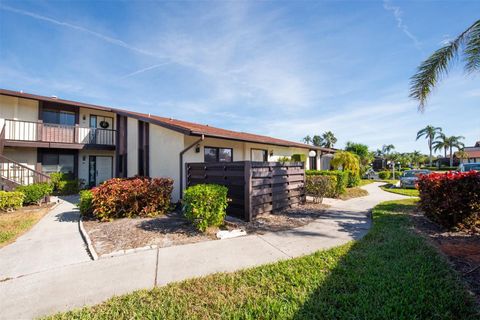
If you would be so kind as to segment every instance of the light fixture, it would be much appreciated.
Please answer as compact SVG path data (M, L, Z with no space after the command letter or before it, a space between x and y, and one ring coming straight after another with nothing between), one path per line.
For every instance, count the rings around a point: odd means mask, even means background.
M200 146L198 143L195 148L195 152L198 153L200 152Z
M271 149L269 153L270 157L272 157L274 153L273 150L272 151Z
M86 119L86 115L83 115L82 119L85 121Z
M309 157L316 157L317 153L315 152L317 151L311 150L309 152Z

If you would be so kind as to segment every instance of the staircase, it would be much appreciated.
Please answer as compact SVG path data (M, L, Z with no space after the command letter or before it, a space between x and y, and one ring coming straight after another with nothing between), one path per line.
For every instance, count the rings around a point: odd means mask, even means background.
M44 182L49 182L51 177L38 171L32 169L15 161L4 156L3 152L5 144L5 127L4 125L0 133L0 190L12 190L21 185L28 185L33 183Z

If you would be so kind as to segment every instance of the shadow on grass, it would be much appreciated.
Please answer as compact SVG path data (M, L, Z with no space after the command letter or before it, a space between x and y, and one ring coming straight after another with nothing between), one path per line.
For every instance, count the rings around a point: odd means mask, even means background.
M440 255L421 238L411 232L408 217L404 215L390 214L413 210L414 204L401 204L385 203L376 207L374 222L375 226L365 238L358 242L354 243L346 255L342 257L326 279L309 296L293 318L298 319L474 319L475 313L473 300L468 296L458 277Z

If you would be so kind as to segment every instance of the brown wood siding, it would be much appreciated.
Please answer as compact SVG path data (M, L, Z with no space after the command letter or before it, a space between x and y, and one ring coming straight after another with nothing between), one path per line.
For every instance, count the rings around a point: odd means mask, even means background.
M227 210L227 214L249 221L258 215L263 213L279 211L305 201L305 192L304 188L305 178L304 163L286 163L241 161L229 163L186 163L187 181L187 186L203 183L213 183L227 186L230 200Z

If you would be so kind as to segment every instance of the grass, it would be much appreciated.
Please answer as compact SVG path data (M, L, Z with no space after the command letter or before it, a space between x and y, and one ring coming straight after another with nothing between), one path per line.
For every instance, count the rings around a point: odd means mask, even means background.
M185 281L150 290L143 290L113 298L99 305L53 316L51 319L349 319L474 319L477 315L473 299L469 296L458 277L443 257L421 237L412 230L410 220L405 213L414 208L415 199L381 203L373 211L374 224L370 232L361 240L306 256L228 274L223 273Z
M0 248L12 242L21 235L23 234L39 221L48 210L48 209L31 210L27 210L23 208L18 210L14 212L6 213L0 212Z
M359 187L354 187L352 188L347 188L344 194L341 194L338 198L342 200L346 200L354 198L366 196L369 194L368 191L363 189Z
M419 197L419 191L416 189L399 188L393 187L395 188L390 188L386 186L381 186L380 188L385 191L402 195L414 197Z
M374 182L374 180L368 179L361 179L359 185L358 185L359 187L364 186L370 184Z

